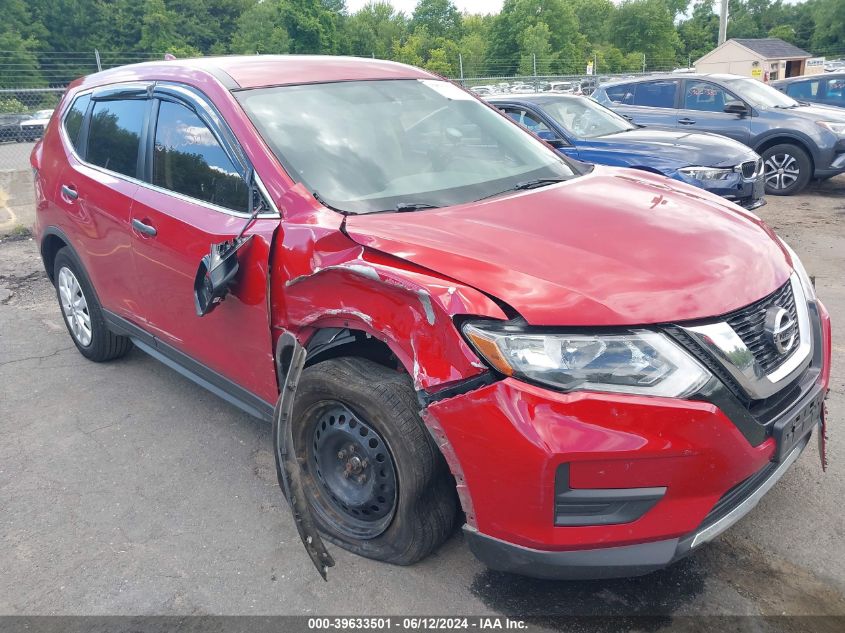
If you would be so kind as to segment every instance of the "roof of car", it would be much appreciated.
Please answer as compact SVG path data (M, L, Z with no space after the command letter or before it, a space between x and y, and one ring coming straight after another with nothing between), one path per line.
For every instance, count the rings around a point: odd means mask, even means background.
M440 77L409 65L388 61L354 57L311 55L253 55L241 56L206 57L141 63L117 68L97 73L86 78L86 83L106 83L113 78L120 81L130 72L138 79L169 79L185 71L211 74L232 89L262 87L266 86L358 80L401 79L439 79Z
M511 102L526 101L534 103L559 99L584 99L587 97L559 92L550 92L529 93L521 94L499 94L486 97L485 100L490 102L499 101L507 101Z
M783 85L803 80L835 79L845 79L845 71L841 72L828 72L811 75L805 75L787 78L772 82L773 85Z
M779 38L730 38L735 42L751 50L768 59L776 59L794 57L812 57L812 55L804 50Z
M646 75L630 78L613 80L601 83L600 88L621 84L625 84L659 80L669 80L694 79L698 78L715 80L740 79L747 79L748 77L738 75L722 73L677 73L673 74L669 73L656 73L654 74Z

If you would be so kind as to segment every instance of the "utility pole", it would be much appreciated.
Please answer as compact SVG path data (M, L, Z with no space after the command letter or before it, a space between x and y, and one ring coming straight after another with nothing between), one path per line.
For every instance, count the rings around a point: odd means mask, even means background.
M647 55L643 54L642 69L642 73L645 74L646 70L646 56Z
M464 85L464 71L463 66L462 55L459 51L459 65L460 77L461 85Z
M101 61L100 56L98 49L95 49L94 54L95 52L95 59L97 67L98 72L102 71Z
M537 89L537 62L536 53L533 54L533 74L535 79L534 81L534 85L536 91Z
M598 54L594 53L593 76L597 76L598 75L597 68L597 55Z
M721 0L721 6L719 26L718 45L723 44L726 40L726 36L728 17L728 0Z

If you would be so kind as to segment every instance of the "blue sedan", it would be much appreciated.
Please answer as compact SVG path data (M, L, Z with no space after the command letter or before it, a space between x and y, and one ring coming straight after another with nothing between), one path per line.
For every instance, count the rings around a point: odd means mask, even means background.
M487 101L567 155L582 161L605 165L635 168L653 172L694 185L731 200L750 210L765 205L762 161L755 152L739 142L716 134L680 131L674 129L638 126L589 98L557 94L532 95L508 95L489 97Z

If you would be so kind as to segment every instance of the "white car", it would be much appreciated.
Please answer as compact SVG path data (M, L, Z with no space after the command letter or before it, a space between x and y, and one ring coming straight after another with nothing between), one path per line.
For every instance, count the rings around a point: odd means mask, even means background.
M25 141L34 141L42 137L45 129L53 113L52 109L38 110L29 118L22 121L20 125L20 140Z

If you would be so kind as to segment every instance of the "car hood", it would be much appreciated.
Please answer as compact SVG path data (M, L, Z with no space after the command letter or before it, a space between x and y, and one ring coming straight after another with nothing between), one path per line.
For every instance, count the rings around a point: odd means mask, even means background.
M841 123L845 123L845 110L838 107L819 104L807 104L792 108L785 109L771 108L766 108L770 112L777 112L787 116L795 116L813 121L832 121Z
M650 127L632 130L590 139L585 139L576 143L579 148L595 151L613 153L624 152L638 158L648 159L644 164L657 162L677 168L687 166L734 166L749 160L756 160L757 156L751 149L737 141L719 135L697 132L688 132Z
M471 204L413 212L348 216L344 227L348 235L360 244L402 258L472 286L511 305L531 324L587 326L647 324L683 321L724 314L770 294L788 279L791 267L774 233L752 214L692 186L640 171L596 167L592 173L560 184Z

